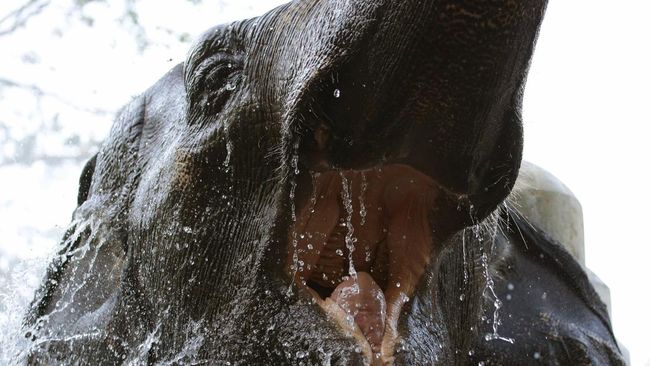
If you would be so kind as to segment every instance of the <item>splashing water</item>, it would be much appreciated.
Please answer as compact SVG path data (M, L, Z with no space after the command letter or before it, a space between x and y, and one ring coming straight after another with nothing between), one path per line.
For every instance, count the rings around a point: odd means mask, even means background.
M185 331L187 335L187 338L179 352L169 359L158 362L157 365L162 366L169 366L183 364L187 364L190 360L192 364L199 364L202 362L208 362L207 360L201 361L198 359L199 351L203 345L206 337L203 333L203 321L191 321L188 325ZM142 360L138 360L138 365L142 364Z
M226 144L226 156L223 162L223 166L227 173L230 169L230 163L233 150L233 145L231 140L229 139Z
M322 366L331 366L331 364L332 352L326 352L322 347L318 349L319 354L319 358Z
M300 172L299 167L299 157L298 153L299 149L299 142L295 142L293 148L294 149L291 161L291 166L293 175L290 179L290 191L289 193L291 216L292 223L295 224L297 220L296 205L295 201L298 176ZM295 278L299 269L298 246L298 240L296 231L294 229L292 232L291 244L293 249L292 262L292 266L293 274L291 282L287 292L287 296L291 296L293 293L293 287L295 283Z
M462 236L462 243L463 265L463 282L464 288L466 288L468 284L469 280L469 272L468 274L469 269L467 259L466 235L466 229L463 229Z
M347 232L345 238L346 247L348 251L349 267L349 275L356 279L357 273L353 261L353 254L355 247L356 238L354 238L354 228L352 224L352 219L354 211L352 203L351 190L351 185L348 181L343 172L340 172L340 176L342 181L342 200L347 214L346 221Z
M497 296L494 286L494 280L489 272L488 263L488 256L484 251L481 256L481 263L483 270L483 274L486 282L486 286L482 295L485 297L488 290L489 292L488 296L491 295L494 301L493 302L494 309L492 323L492 328L493 332L485 335L485 341L499 340L514 344L514 339L499 335L498 331L498 327L500 324L499 312L503 305L502 301Z
M23 322L28 311L30 302L34 299L35 292L45 275L46 266L50 263L64 260L66 255L72 257L83 256L92 249L87 241L84 245L69 251L65 254L48 255L49 253L37 258L16 263L8 275L8 282L3 284L0 296L0 327L3 331L0 337L0 364L7 365L17 365L24 364L31 349L35 344L29 341L24 335L35 330L24 327ZM85 274L76 286L70 286L65 289L62 296L66 296L71 300L62 306L58 307L50 314L42 319L46 321L57 313L66 311L72 304L78 291L88 283L89 275ZM64 248L70 248L86 231L92 225L88 222L82 222L75 220L69 225L75 231L62 243L57 248L59 252ZM91 255L87 265L94 266L97 258L96 252ZM78 276L74 271L71 276ZM51 285L58 284L52 280ZM0 279L1 284L6 279ZM90 338L96 334L89 334Z
M367 178L364 172L361 172L361 189L359 197L359 201L360 207L359 213L361 218L360 225L364 226L366 221L367 211L364 199L368 185Z
M484 246L481 256L481 264L483 271L483 275L486 282L486 286L483 292L483 296L486 297L492 296L494 309L492 323L492 332L485 335L485 341L499 340L514 344L514 339L501 336L498 332L498 328L501 323L500 316L500 310L503 306L503 302L499 298L494 287L494 280L489 271L489 259ZM490 251L494 250L497 240L499 230L498 219L498 212L486 220L495 219L489 226L490 230L489 235ZM480 243L483 241L483 237L480 231L480 225L475 225L473 228L475 234Z
M10 272L2 274L4 278L0 278L0 328L2 332L0 336L0 365L17 365L22 364L31 345L30 341L23 335L22 321L34 293L45 272L46 256L22 261L13 266Z

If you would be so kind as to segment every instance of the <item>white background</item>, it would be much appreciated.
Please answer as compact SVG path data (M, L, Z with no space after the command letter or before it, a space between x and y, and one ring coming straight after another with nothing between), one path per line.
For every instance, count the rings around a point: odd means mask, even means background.
M650 109L650 2L643 0L604 1L600 0L550 0L526 90L524 108L525 132L525 158L547 169L566 183L582 203L585 223L586 263L611 289L614 329L620 342L630 350L633 365L650 365L650 236L649 209L650 205Z

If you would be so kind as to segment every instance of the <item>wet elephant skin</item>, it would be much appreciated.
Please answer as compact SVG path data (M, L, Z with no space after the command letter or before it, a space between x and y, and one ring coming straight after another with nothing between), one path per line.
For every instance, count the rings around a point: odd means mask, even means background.
M458 240L471 224L481 228L508 195L518 174L522 146L521 101L526 74L547 1L304 0L291 2L260 17L213 28L196 41L186 60L122 109L99 153L86 165L80 181L79 206L25 322L28 336L33 342L26 360L32 364L79 364L356 365L389 363L411 365L474 363L477 356L502 360L491 353L496 341L482 342L481 318L486 280L472 255L486 252L484 240ZM415 170L435 193L434 206L418 218L430 221L432 247L424 269L409 285L408 300L395 316L395 336L379 359L368 353L367 342L342 329L308 289L293 283L287 261L296 214L315 190L315 174L367 171L396 166ZM515 350L538 335L512 329ZM488 269L495 272L502 258L490 255ZM594 320L587 316L576 327L589 326ZM368 286L376 291L380 285L373 279ZM516 360L527 365L529 353ZM538 264L543 274L553 270Z

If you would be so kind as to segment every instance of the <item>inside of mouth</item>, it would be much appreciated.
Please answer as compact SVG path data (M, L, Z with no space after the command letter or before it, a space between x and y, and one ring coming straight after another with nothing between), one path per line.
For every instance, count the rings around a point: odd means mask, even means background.
M328 171L312 174L311 193L297 206L295 221L290 233L286 269L294 284L311 294L322 307L346 329L361 336L376 356L389 352L397 337L397 321L402 308L406 304L436 251L436 228L432 227L439 190L431 178L406 165L392 164L367 170Z

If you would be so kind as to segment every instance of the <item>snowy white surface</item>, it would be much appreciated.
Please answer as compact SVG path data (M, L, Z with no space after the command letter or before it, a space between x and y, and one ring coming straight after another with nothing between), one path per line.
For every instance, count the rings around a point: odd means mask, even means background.
M184 0L160 1L140 0L135 7L145 34L139 36L119 18L125 11L123 1L90 3L81 14L71 13L73 0L58 0L11 36L0 37L0 77L38 86L48 94L36 99L31 91L13 88L0 88L0 364L10 363L22 313L41 277L48 259L68 222L75 204L78 176L85 158L91 155L110 127L112 113L184 58L190 39L212 25L259 14L283 2L279 0L206 0L195 6ZM650 12L650 3L639 0L624 0L614 3L597 0L576 0L568 2L551 1L532 67L524 107L526 135L525 157L562 179L581 201L585 216L587 265L611 288L616 336L631 352L633 365L650 365L647 333L650 328L648 285L650 253L650 241L647 230L649 199L650 119L647 105L650 95L650 49L646 45L650 26L645 18ZM0 17L25 1L3 0L0 6ZM92 27L85 19L94 18Z

